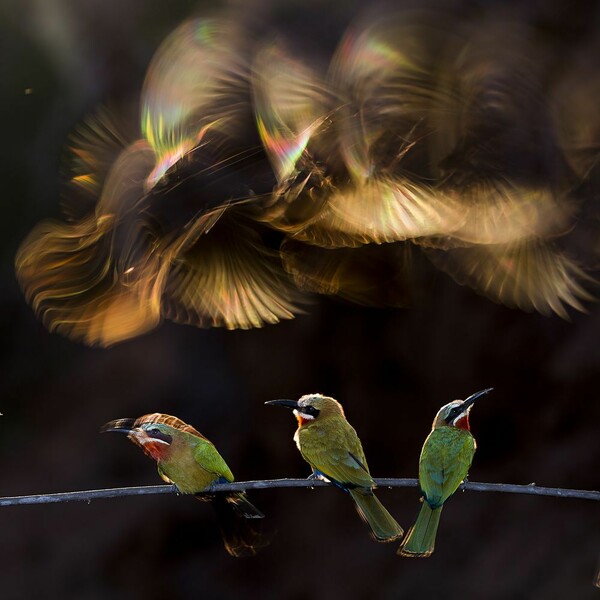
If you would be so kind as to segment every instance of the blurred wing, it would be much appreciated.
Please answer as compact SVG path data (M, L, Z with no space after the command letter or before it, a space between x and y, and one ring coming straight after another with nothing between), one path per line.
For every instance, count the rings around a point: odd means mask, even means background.
M380 246L370 245L359 248L348 248L326 249L286 239L282 245L281 254L285 270L289 273L297 287L305 292L339 296L344 299L356 303L371 306L406 306L413 303L417 295L412 266L412 246L407 244L388 244Z
M78 125L68 139L66 156L63 162L62 171L67 181L61 200L61 206L64 216L70 220L77 220L89 214L94 208L101 194L102 187L115 161L122 151L139 136L131 125L130 111L119 107L107 107L103 106L87 117Z
M358 183L366 181L381 168L389 168L400 159L408 148L414 146L426 130L426 115L431 96L430 57L426 45L432 37L432 30L417 29L406 19L388 15L384 18L351 29L341 42L331 65L330 78L343 100L337 119L340 151L347 169L353 180Z
M594 58L598 53L598 42L593 40L591 48L583 45L579 56L569 62L569 65L558 84L552 92L552 101L553 115L560 145L570 165L580 178L587 178L600 167L600 115L597 108L600 95L600 77Z
M525 310L535 310L546 315L553 313L567 319L566 307L570 306L580 311L585 311L581 300L593 300L593 296L586 291L581 283L594 281L569 258L557 250L549 243L538 241L531 241L519 244L507 245L490 245L451 249L444 252L438 251L427 251L427 255L435 265L448 273L461 285L467 285L493 300L507 305Z
M160 309L154 289L155 277L148 277L143 286L124 287L119 279L112 248L112 219L106 218L97 221L93 216L78 223L64 224L49 221L40 223L23 242L16 257L16 274L25 296L36 314L50 331L56 331L72 339L91 345L107 346L144 333L157 326L160 320Z
M326 248L347 247L356 247L363 244L374 243L378 244L431 235L448 235L461 224L465 216L458 204L442 193L436 192L427 186L414 184L405 180L396 179L378 180L374 179L345 191L333 191L329 197L326 207L314 221L294 236L298 240Z
M144 333L157 326L160 321L160 299L164 277L155 239L143 216L136 211L143 193L143 181L152 164L153 152L143 142L134 144L122 152L109 174L95 212L74 223L41 222L23 242L16 256L17 277L26 297L36 314L51 331L55 330L70 338L91 345L107 346Z
M297 61L293 60L278 47L270 46L259 52L253 67L253 97L258 129L263 143L280 183L288 179L295 172L297 163L304 153L312 136L323 123L328 109L328 95L322 82L308 68Z
M248 67L243 53L240 49L242 38L241 32L235 23L216 19L194 19L184 23L173 32L159 48L149 67L142 92L141 123L143 133L157 155L156 164L147 181L147 189L153 187L170 168L201 143L206 131L213 128L233 136L240 124L240 115L249 114Z
M165 294L165 316L173 321L205 326L223 326L229 329L248 329L278 322L282 319L292 319L300 310L295 306L300 297L283 270L278 254L265 247L257 233L234 217L221 219L209 233L198 238L196 242L174 259Z
M482 178L478 181L444 192L455 199L456 207L460 206L465 218L461 226L452 233L453 237L465 242L475 244L507 244L534 237L540 237L564 233L569 224L568 218L572 212L572 206L564 200L560 202L549 187L518 185L507 180Z
M276 190L270 195L268 202L262 203L260 210L253 216L257 221L265 223L273 228L293 236L300 234L320 217L328 202L333 189L329 178L324 176L323 172L313 165L308 167L305 171L297 174L296 178L288 180L285 185Z
M546 183L556 177L558 163L553 129L548 119L546 83L549 54L526 27L504 19L489 19L468 24L463 20L448 39L437 66L436 99L431 116L435 123L430 141L432 165L438 165L445 171L470 169L477 174L489 172L508 172L515 176Z

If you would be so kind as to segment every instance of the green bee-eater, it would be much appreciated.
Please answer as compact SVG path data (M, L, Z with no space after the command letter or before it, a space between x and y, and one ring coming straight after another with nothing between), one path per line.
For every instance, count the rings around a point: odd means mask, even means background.
M434 420L432 430L423 445L419 463L419 481L423 497L423 503L416 521L404 540L398 552L401 556L416 557L427 557L432 554L442 508L447 499L455 492L468 473L476 448L476 441L470 432L469 415L475 401L480 397L490 392L494 388L489 388L471 395L465 400L456 400L442 407L438 412Z
M230 469L213 444L195 429L174 416L157 413L145 415L137 419L119 419L107 423L101 428L101 432L123 432L150 457L157 462L159 474L165 482L174 484L182 494L198 494L216 482L231 482L235 480ZM196 496L201 500L210 500L216 512L221 529L226 550L233 556L254 556L258 549L265 545L259 533L252 528L247 520L264 518L263 513L250 503L245 494L240 492Z
M321 477L350 494L354 501L358 512L370 527L375 540L387 542L395 540L404 533L400 526L375 496L373 490L375 486L369 471L361 443L354 428L346 420L342 406L335 399L318 394L304 395L299 401L287 400L274 400L265 403L292 408L298 422L298 429L294 437L295 442L303 457L313 469L313 477Z

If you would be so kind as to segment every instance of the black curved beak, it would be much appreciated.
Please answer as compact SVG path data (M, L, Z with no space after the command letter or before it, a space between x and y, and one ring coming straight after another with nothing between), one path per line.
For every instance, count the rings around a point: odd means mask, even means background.
M100 433L111 432L116 432L121 433L128 434L132 431L135 420L130 418L124 418L111 421L103 425L100 429Z
M291 400L281 399L264 402L266 405L270 405L281 406L289 408L293 410L299 408L297 401Z
M475 403L476 400L482 396L486 395L495 388L487 388L477 392L471 395L466 399L465 399L461 408L466 409Z

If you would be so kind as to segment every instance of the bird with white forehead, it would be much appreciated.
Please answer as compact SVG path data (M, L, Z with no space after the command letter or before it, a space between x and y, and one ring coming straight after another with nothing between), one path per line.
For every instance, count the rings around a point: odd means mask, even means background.
M402 536L403 530L374 494L375 485L370 473L361 443L354 428L346 420L342 406L335 399L319 394L310 394L301 397L298 401L290 400L272 400L264 404L282 406L292 409L298 422L298 429L294 435L294 439L302 456L309 464L313 470L313 477L323 478L350 494L355 503L358 513L370 527L373 537L378 541L387 542L395 540Z
M119 419L107 423L101 428L101 432L116 432L123 433L157 463L159 474L164 481L174 484L182 494L199 494L216 482L234 482L234 476L225 461L211 442L194 428L176 417L159 413L151 413L135 419ZM266 543L262 535L249 524L249 519L260 519L265 516L251 503L243 492L230 492L211 495L203 494L196 496L199 500L210 500L217 516L226 549L231 556L253 556Z
M466 477L471 466L476 448L476 441L470 432L469 415L476 400L494 389L488 388L473 394L464 400L455 400L441 407L434 420L432 430L423 445L419 463L419 483L423 494L422 505L416 521L403 541L398 552L401 556L412 557L429 557L434 550L436 535L443 505Z

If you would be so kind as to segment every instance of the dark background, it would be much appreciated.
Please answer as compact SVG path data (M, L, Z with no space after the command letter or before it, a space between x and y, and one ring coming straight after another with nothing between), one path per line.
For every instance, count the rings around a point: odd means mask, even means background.
M599 488L598 404L600 308L590 303L589 314L573 313L571 322L516 311L494 304L431 269L433 291L421 306L408 310L371 310L322 298L298 319L255 331L202 330L165 323L153 333L107 350L90 349L47 332L26 305L14 278L13 261L18 244L39 219L58 215L60 160L65 139L74 124L102 100L139 91L146 67L160 42L179 22L201 9L195 1L3 1L0 9L2 70L2 223L0 320L2 334L0 388L0 495L13 495L159 483L154 466L124 438L98 435L98 427L108 420L159 411L177 415L214 440L239 480L309 475L292 441L295 424L289 414L262 406L265 400L319 391L338 397L359 433L374 476L416 477L419 450L439 406L490 385L496 390L480 402L470 418L479 447L470 475L472 480L594 489ZM37 598L83 599L278 598L595 598L599 591L592 586L600 551L598 506L589 501L458 492L445 509L434 555L426 561L397 558L395 545L375 544L347 498L334 489L253 492L252 499L268 515L267 528L278 531L270 547L253 559L231 559L223 549L211 509L189 498L161 496L3 509L0 514L0 596L5 600ZM319 49L331 51L361 3L308 3L271 11L266 3L255 8ZM556 35L557 44L587 44L600 23L595 4L541 3L504 3L515 15ZM380 490L379 495L406 529L419 511L417 489ZM457 4L467 19L494 3Z

